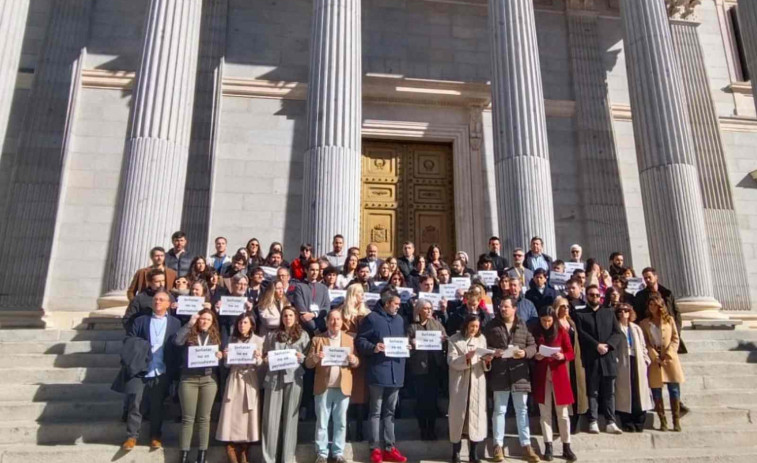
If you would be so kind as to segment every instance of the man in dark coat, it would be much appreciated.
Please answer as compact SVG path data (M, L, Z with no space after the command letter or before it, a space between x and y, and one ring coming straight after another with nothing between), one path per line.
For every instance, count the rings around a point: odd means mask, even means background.
M495 236L490 237L488 244L489 246L489 252L478 257L480 261L482 257L489 257L492 261L494 268L498 273L502 273L509 265L508 260L500 255L501 249L501 242L499 238Z
M613 309L608 307L602 308L600 304L601 294L598 285L591 285L586 289L587 301L586 310L576 311L574 319L578 333L582 359L586 374L586 386L589 403L588 417L590 434L599 432L597 423L600 399L602 403L602 410L607 422L607 432L618 434L622 433L615 422L615 403L614 392L617 373L617 351L624 338Z
M635 295L635 302L634 309L637 315L637 323L648 317L647 308L647 304L650 297L653 293L659 293L665 302L668 313L675 321L680 343L677 353L682 354L687 353L687 349L682 338L682 319L680 311L677 307L675 298L671 291L665 287L659 284L657 272L654 268L646 267L642 272L646 287Z
M551 306L558 294L554 289L547 285L547 272L542 269L538 269L534 272L534 276L529 285L529 289L526 293L525 297L533 303L537 310L537 311L546 306Z
M187 241L186 234L182 231L177 231L171 236L173 246L166 255L165 266L175 271L178 277L185 276L190 273L192 257L187 247Z
M137 295L131 301L128 306L122 319L122 323L126 332L129 332L133 323L139 316L152 314L154 295L160 290L165 288L166 277L164 272L159 269L153 269L148 272L147 278L148 280L148 287ZM169 294L171 302L175 302L174 298Z
M140 430L142 419L141 411L143 398L147 398L149 405L150 433L150 445L152 449L158 449L162 447L161 439L165 397L167 396L170 384L177 376L179 368L179 356L174 343L175 337L181 326L181 321L167 313L171 303L170 295L162 288L156 291L153 297L152 314L138 317L130 327L127 336L143 339L150 344L146 371L131 379L129 386L131 392L128 397L127 439L122 447L126 451L133 449Z
M551 256L543 253L543 240L539 237L533 237L530 242L530 250L526 253L524 265L527 268L534 271L538 268L542 268L547 271L551 269L553 260Z
M414 269L415 263L415 258L414 254L415 250L413 242L408 241L403 244L403 256L397 259L398 267L406 281Z
M300 315L300 321L304 329L312 336L317 331L325 331L326 327L325 318L331 304L327 287L318 281L320 273L320 265L317 260L312 258L307 262L306 279L304 282L296 284L292 299L293 305L298 311Z
M398 313L401 301L398 293L393 288L387 288L381 294L381 299L372 312L361 321L355 341L355 345L366 367L365 378L369 387L370 399L370 435L371 461L403 462L407 459L395 448L394 417L400 390L404 385L406 359L399 357L389 357L385 354L386 348L384 339L388 337L406 337L407 324L404 318ZM383 448L379 430L383 422Z
M371 278L375 276L378 270L381 266L383 264L383 260L378 257L378 248L376 244L370 243L366 248L366 256L360 259L358 263L363 263L368 265L370 272Z

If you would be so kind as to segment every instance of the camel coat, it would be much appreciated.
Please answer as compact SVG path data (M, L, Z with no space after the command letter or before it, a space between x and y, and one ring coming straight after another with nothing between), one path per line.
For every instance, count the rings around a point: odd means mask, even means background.
M481 359L478 355L474 355L469 365L465 357L471 348L487 348L486 338L482 335L466 340L459 332L449 339L447 359L449 367L449 431L450 441L454 443L460 442L463 434L467 434L470 440L476 442L483 441L487 435L487 393L485 372L491 369Z
M258 372L262 362L262 358L251 365L230 365L215 439L225 442L257 442L260 438L260 416L262 411ZM246 342L255 344L262 354L264 339L258 336L254 335Z
M652 320L649 317L641 321L640 326L643 332L646 343L649 356L652 362L648 369L649 388L662 388L664 383L685 383L685 378L678 356L679 338L674 322L661 322L660 328L662 335L662 346L657 346L652 342L651 331ZM659 358L669 359L670 363L665 367L657 363Z
M630 356L627 338L625 342L621 343L618 355L618 372L615 385L615 405L616 411L628 413L632 413L633 390L631 382L631 368L636 368L637 374L637 382L636 387L638 387L641 410L652 410L653 406L648 381L648 366L651 362L647 350L642 330L636 323L629 323L628 329L632 337L634 356Z
M322 352L324 347L330 345L329 332L318 335L313 338L305 363L308 369L315 369L314 390L314 395L322 395L328 388L329 375L333 367L320 365L318 354ZM340 387L341 391L344 395L349 397L351 395L353 386L352 369L359 365L359 359L357 364L353 366L340 367ZM356 354L353 339L348 333L340 332L340 347L346 347L350 348L352 354Z

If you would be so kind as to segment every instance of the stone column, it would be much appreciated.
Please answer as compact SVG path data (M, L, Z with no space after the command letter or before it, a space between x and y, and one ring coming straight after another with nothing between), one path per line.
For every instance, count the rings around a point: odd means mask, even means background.
M489 0L490 34L492 45L492 101L495 169L499 215L499 232L504 240L504 248L508 250L517 246L528 247L531 237L539 236L544 240L545 252L552 253L556 247L552 187L542 84L533 5L533 0Z
M738 15L742 40L748 68L750 72L753 91L753 96L757 85L757 3L753 0L738 0ZM757 110L757 96L753 99Z
M21 49L26 28L26 22L29 6L29 0L0 0L0 157L2 153L13 98L21 53Z
M716 316L720 305L714 298L710 257L707 243L702 198L695 160L695 153L687 108L683 93L681 73L674 52L664 0L622 0L621 15L624 28L624 40L634 131L643 201L652 263L660 274L662 284L670 288L678 299L681 312L700 312L693 317Z
M360 0L314 0L311 45L311 60L307 104L308 144L304 162L303 183L302 238L314 246L318 256L330 251L333 234L344 234L345 246L357 246L360 242L360 185L361 163L362 86L361 4Z
M629 259L631 254L629 233L623 191L621 183L611 110L606 81L607 73L599 43L598 22L596 14L568 9L567 15L568 35L574 91L576 102L576 125L578 140L580 174L587 243L583 255L594 256L601 261L608 258L613 251L621 252Z
M696 162L703 199L705 221L712 265L712 278L715 296L726 310L749 310L751 306L748 276L728 172L724 147L719 125L719 120L710 89L704 54L697 31L699 23L694 20L693 10L689 11L679 4L674 11L668 10L673 14L670 23L674 48L681 71L684 93L687 104L693 136Z
M126 143L118 221L112 244L111 259L107 284L108 290L121 292L127 287L135 271L149 263L149 250L154 246L170 244L170 235L180 227L185 188L198 55L202 2L198 0L150 0L148 8L141 64L133 97L131 131Z

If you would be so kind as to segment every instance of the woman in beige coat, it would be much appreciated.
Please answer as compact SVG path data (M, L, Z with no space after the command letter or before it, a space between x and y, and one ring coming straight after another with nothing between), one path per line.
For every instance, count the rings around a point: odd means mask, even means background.
M236 364L230 365L215 439L226 443L226 451L229 463L246 463L249 443L260 441L260 395L258 374L262 361L263 339L254 334L255 327L252 315L248 311L237 318L234 327L234 331L230 343L246 343L255 345L254 361L249 364ZM228 347L224 352L224 357L228 359Z
M639 326L635 324L636 314L631 305L622 302L614 309L626 342L621 343L617 354L618 362L618 368L615 386L615 407L625 432L642 432L646 419L646 412L652 409L651 393L648 384L648 366L651 362L647 350L643 332Z
M648 299L647 308L648 318L644 319L640 324L643 331L651 363L648 370L648 379L654 400L655 408L661 421L660 431L667 431L667 423L662 395L662 386L667 383L673 418L674 431L680 432L680 384L685 381L684 374L678 357L679 337L673 317L668 313L666 304L660 294L654 294Z
M447 362L449 366L449 433L453 448L452 463L459 463L462 437L467 436L469 443L469 461L473 463L479 462L476 451L477 444L487 437L487 418L486 401L487 396L485 372L490 370L492 355L480 356L476 349L486 349L487 345L485 337L481 335L480 319L475 315L467 315L459 332L449 339L448 346Z

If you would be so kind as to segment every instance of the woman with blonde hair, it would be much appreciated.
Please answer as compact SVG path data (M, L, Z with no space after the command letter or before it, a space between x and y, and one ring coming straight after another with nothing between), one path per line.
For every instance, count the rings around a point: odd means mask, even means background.
M662 394L662 385L667 385L672 409L674 431L681 432L680 417L680 384L685 381L684 374L678 356L678 349L680 341L675 321L668 312L664 299L657 293L653 293L647 303L647 317L639 323L643 332L648 352L651 362L648 369L648 379L654 401L654 406L660 420L660 431L668 431Z
M288 303L285 294L285 287L283 282L279 280L275 280L269 284L259 302L257 308L259 323L258 331L260 336L264 337L270 332L277 330L280 324L281 313L283 309Z
M364 288L358 284L354 284L347 287L344 303L340 307L343 321L342 330L354 338L358 331L360 323L364 317L371 313L364 302ZM366 405L368 397L367 386L365 380L365 366L361 361L359 366L351 372L353 385L348 412L348 420L351 415L355 422L355 441L363 441L363 424L366 411ZM347 430L348 440L353 441L348 421Z
M578 338L578 333L574 322L569 315L570 305L567 299L562 296L558 296L555 300L552 306L557 316L556 323L568 333L574 352L574 359L568 363L568 367L574 399L572 406L570 427L573 434L579 431L578 421L580 416L586 413L588 409L588 398L586 390L586 385L585 370L582 363L581 350Z

